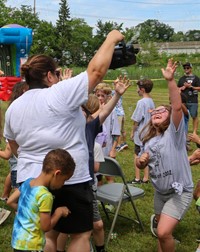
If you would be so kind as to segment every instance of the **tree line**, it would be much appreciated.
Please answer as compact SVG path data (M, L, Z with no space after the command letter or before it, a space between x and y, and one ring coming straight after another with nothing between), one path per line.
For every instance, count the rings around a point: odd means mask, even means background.
M125 36L125 40L129 43L137 43L141 44L151 42L164 42L187 41L200 41L200 30L190 30L185 33L181 31L176 33L173 28L166 24L160 22L154 19L149 19L142 23L139 23L137 26L129 28L123 28L123 23L118 24L118 23L110 21L103 23L102 20L97 20L95 34L93 31L93 27L89 26L85 20L81 18L71 18L70 11L67 0L60 0L58 18L55 25L44 20L40 20L38 13L34 13L33 7L27 5L23 5L19 8L6 7L6 0L0 0L0 27L9 24L15 23L27 27L32 28L33 32L33 44L31 48L31 54L45 53L51 56L58 61L60 66L86 66L88 62L102 43L109 32L113 29L120 30Z

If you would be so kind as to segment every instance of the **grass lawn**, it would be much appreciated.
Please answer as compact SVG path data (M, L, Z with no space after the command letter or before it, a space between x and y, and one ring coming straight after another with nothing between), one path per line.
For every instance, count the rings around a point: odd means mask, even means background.
M136 205L140 213L141 218L144 224L144 232L140 231L139 226L125 219L118 218L114 232L117 232L117 238L110 241L109 246L107 250L111 252L152 252L157 251L157 240L152 235L150 231L150 217L153 213L153 188L151 183L147 184L137 185L145 190L145 197L136 201ZM132 85L123 97L123 103L126 114L126 121L125 125L127 133L127 140L129 148L117 154L117 158L123 169L127 180L134 178L133 155L134 145L130 138L130 134L132 126L132 122L130 118L134 110L136 103L139 98L136 91L136 86ZM197 246L196 238L199 238L199 216L197 211L195 208L195 203L194 200L184 219L179 224L174 233L176 239L180 240L180 243L176 247L176 251L181 252L188 252L195 251ZM0 252L11 252L12 250L10 244L12 226L14 215L14 210L11 215L0 227ZM167 86L165 81L154 81L154 87L152 93L152 97L156 105L164 104L168 104L168 95ZM1 159L0 162L0 192L2 192L4 180L9 170L7 162ZM200 166L198 165L192 167L192 172L195 185L199 176L199 172ZM128 204L123 206L121 210L132 217L132 210ZM108 222L103 213L101 214L104 221L106 235L111 223ZM4 112L6 105L5 101L2 105ZM189 129L191 133L192 125L190 120ZM2 149L6 144L2 141L1 145ZM194 144L191 144L193 150L196 148ZM0 207L4 206L1 201Z

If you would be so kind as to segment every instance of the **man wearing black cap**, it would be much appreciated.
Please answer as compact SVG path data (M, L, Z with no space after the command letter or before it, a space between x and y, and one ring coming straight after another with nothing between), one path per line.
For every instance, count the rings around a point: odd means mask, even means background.
M185 73L179 80L178 82L178 86L183 94L185 95L187 100L186 105L188 109L193 120L193 133L196 134L197 134L198 126L198 91L200 91L200 80L197 76L192 73L192 64L188 62L187 61L184 65L183 63L183 68Z

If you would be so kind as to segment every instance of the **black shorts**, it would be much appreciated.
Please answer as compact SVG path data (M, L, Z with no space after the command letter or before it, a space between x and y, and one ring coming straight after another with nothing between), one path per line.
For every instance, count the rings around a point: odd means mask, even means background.
M51 191L54 196L55 196L53 204L52 215L57 207L63 206L67 206L71 213L65 218L62 216L53 229L59 232L71 234L76 233L81 233L86 232L92 230L93 226L93 193L88 181L84 183L77 184L71 185L64 185L61 189L57 190Z
M138 157L138 153L139 154L141 150L140 146L135 144L135 153Z

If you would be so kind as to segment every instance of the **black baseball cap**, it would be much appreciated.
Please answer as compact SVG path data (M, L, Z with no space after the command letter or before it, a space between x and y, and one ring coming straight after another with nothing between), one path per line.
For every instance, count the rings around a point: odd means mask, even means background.
M183 69L184 67L188 67L192 68L192 64L189 62L185 62L187 63L183 64Z

